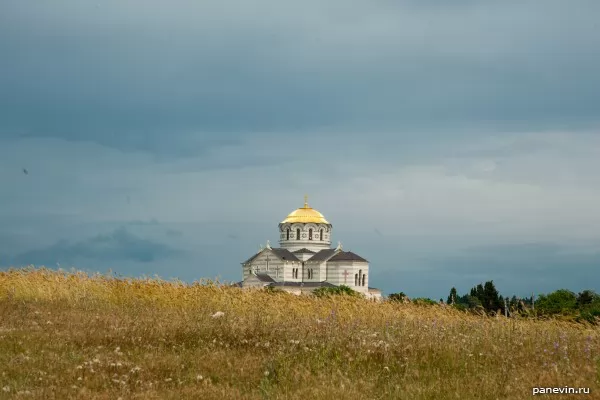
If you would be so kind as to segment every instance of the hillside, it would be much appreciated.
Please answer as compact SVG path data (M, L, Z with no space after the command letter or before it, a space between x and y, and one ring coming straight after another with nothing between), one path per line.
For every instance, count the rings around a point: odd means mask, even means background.
M600 331L597 327L554 320L544 321L473 316L447 307L392 303L379 303L343 296L322 299L305 296L242 290L206 281L194 285L150 279L129 280L37 269L0 271L0 398L183 399L285 399L531 399L533 387L589 387L593 397L600 392ZM552 395L555 400L574 396Z

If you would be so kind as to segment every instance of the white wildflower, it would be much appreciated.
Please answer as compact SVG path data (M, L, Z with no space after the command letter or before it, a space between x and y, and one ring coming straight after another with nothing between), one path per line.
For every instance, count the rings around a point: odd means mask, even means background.
M221 311L218 311L211 316L213 318L219 318L224 316L225 314L225 313Z
M203 376L201 375L197 375L196 378L197 381L199 381L203 380Z
M2 388L3 392L10 392L10 388L9 386L5 386Z

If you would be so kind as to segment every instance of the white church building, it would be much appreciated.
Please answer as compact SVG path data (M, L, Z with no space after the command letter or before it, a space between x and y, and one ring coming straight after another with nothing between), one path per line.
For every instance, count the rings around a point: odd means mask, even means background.
M331 248L332 226L320 212L310 207L305 196L304 207L299 208L288 215L279 225L279 248L271 247L270 242L257 253L241 264L243 280L235 285L245 288L275 287L296 294L308 293L319 287L333 287L345 285L371 299L381 299L381 290L369 286L369 264L366 259L350 251L344 251L340 242L336 248Z

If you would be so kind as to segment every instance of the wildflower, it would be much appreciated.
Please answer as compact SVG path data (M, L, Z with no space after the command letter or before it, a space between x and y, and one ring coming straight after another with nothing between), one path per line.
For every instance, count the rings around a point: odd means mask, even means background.
M81 381L84 379L82 377L77 377L79 378L76 380Z
M165 382L171 382L172 380L172 378L167 378L166 377Z
M201 375L197 375L196 378L197 381L199 381L203 380L203 376Z
M390 371L389 367L387 366L386 365L383 369L388 372Z
M10 388L9 386L5 386L1 389L5 392L10 392Z
M225 313L221 311L218 311L211 316L213 318L219 318L224 316L225 314Z
M264 374L265 376L269 376L269 371L265 371Z

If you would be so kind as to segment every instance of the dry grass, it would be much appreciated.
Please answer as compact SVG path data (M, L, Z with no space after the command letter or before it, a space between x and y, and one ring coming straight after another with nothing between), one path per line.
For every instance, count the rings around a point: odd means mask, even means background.
M320 299L237 289L204 282L196 285L150 280L119 280L100 276L29 269L0 272L0 398L183 399L265 399L529 399L534 386L589 387L592 393L581 398L600 398L600 331L594 327L557 321L512 320L471 316L440 306L422 307L409 304L377 303L351 298ZM225 314L219 318L210 317L219 310ZM554 399L569 397L553 394Z

